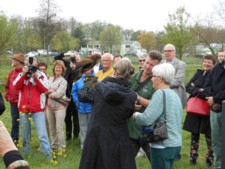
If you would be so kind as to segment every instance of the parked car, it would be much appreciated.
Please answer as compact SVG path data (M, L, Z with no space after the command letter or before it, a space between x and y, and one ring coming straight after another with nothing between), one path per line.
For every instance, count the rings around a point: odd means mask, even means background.
M42 55L46 56L47 54L47 50L43 49L38 49L37 52L41 55Z
M35 51L30 51L32 52L27 52L29 53L25 54L25 56L30 57L31 56L32 57L36 57L40 55L39 53Z
M7 49L6 54L12 54L14 53L10 50L8 50Z
M64 53L64 56L70 56L72 54L77 54L79 52L72 50L70 51L66 51L68 52Z
M60 54L58 52L50 51L49 50L49 55L53 57L57 56L58 55Z

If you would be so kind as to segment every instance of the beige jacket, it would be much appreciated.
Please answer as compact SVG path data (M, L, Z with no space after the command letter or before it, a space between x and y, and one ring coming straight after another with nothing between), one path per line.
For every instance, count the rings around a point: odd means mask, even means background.
M50 94L51 96L51 98L48 97L47 102L47 108L53 110L64 109L65 107L64 105L56 101L55 100L55 99L59 99L64 95L66 94L67 84L67 82L62 76L60 77L54 81L53 82L54 78L55 77L50 77L49 82L49 88L47 89L52 90L54 90L54 92Z
M171 83L170 88L176 92L180 98L182 103L183 108L185 108L186 107L187 97L186 91L184 83L185 77L186 63L176 58L175 57L172 64L175 70L175 76ZM163 62L162 60L162 63L166 63L165 59Z

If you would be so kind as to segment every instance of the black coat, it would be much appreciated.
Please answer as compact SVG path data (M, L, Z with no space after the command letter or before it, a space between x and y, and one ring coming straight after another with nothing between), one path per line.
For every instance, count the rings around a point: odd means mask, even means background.
M134 110L134 106L137 96L130 88L127 81L122 81L118 79L110 77L106 77L102 82L96 84L96 85L88 95L89 101L93 101L93 113L91 117L88 131L84 145L79 169L136 169L135 160L133 156L131 144L129 138L128 128L127 123L128 118L131 116Z
M191 114L187 113L184 123L183 129L192 133L197 134L201 134L199 133L206 134L209 136L211 135L210 121L210 117L208 116L204 116L193 114ZM202 99L204 99L206 95L205 92L205 91L200 92L199 89L202 88L203 88L205 81L209 73L203 74L205 72L202 70L197 70L196 74L193 77L188 83L186 86L186 90L190 95L190 97L188 98L196 96L198 93L198 97ZM194 83L194 86L191 85L191 83Z

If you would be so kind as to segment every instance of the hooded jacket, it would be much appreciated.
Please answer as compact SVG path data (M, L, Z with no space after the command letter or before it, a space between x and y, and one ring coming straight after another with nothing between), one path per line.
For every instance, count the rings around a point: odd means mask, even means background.
M29 113L41 112L45 110L46 96L45 94L48 90L48 80L45 74L44 73L37 70L37 74L38 74L36 78L30 77L32 78L27 77L26 75L22 75L22 73L20 73L14 81L13 84L18 91L19 89L19 98L18 107L20 112Z

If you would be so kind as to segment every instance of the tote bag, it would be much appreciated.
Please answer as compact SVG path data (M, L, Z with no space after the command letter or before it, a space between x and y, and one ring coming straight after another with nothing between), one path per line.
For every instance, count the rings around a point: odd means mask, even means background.
M201 115L208 116L210 111L210 107L206 100L196 97L192 97L187 101L186 112L188 113Z

